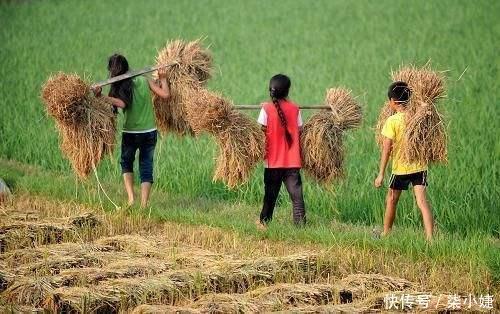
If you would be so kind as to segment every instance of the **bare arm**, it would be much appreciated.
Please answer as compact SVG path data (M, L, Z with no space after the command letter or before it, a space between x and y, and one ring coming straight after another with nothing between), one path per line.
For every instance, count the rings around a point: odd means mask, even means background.
M166 79L162 79L161 81L160 79L160 85L159 85L151 80L148 80L149 86L151 90L152 91L158 96L164 99L166 99L170 98L170 91L167 81L166 83Z
M126 107L126 103L122 100L118 98L109 96L102 96L103 99L108 103L114 106L122 109Z
M379 167L379 172L377 177L375 180L374 184L377 188L381 186L382 184L385 173L386 168L391 154L393 141L392 140L388 138L384 138L382 148L381 157Z
M169 85L167 81L167 73L165 68L158 70L159 80L160 78L160 83L159 85L151 80L148 80L149 86L152 91L158 96L164 99L169 99L170 97L170 90Z
M102 97L103 100L108 103L116 107L120 108L124 108L126 107L126 103L122 100L118 98L109 96L104 96L100 93L102 93L102 89L99 85L98 87L93 87L92 89L96 97Z

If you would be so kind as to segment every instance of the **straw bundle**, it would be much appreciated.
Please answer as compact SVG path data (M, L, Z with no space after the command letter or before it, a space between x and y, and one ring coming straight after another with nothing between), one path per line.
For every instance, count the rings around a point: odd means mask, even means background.
M58 242L62 240L64 233L70 230L69 228L63 225L32 222L20 222L15 224L0 226L0 252L4 252L10 250L19 248L32 247L36 245Z
M95 241L96 245L109 247L110 250L117 251L123 251L127 252L144 254L153 255L159 252L160 250L152 240L138 235L118 235L114 236L101 238Z
M220 180L226 184L229 188L233 188L245 182L249 177L253 168L262 158L264 154L264 135L257 124L246 116L235 109L232 102L213 92L201 88L199 89L192 89L190 96L185 103L188 121L196 135L206 132L214 136L219 149L214 176L214 180Z
M172 131L182 135L187 134L199 134L206 132L214 136L219 147L219 152L214 179L223 181L228 187L233 188L247 180L253 167L262 159L264 146L264 137L258 126L245 116L234 109L232 103L219 95L204 89L204 85L211 76L212 66L212 59L209 52L201 47L200 40L189 42L177 40L168 44L157 56L156 64L174 64L168 68L171 93L171 98L166 101L154 96L154 100L157 124L161 132Z
M60 72L49 78L42 88L42 98L46 105L47 113L54 118L57 122L68 125L85 125L88 121L88 116L87 112L90 99L86 97L90 91L89 87L79 76L71 74L68 75Z
M79 287L71 287L69 288L64 287L55 289L45 303L45 308L58 313L117 313L120 302L121 301L119 296L104 294L93 288Z
M261 309L244 295L232 294L212 294L203 296L192 305L203 313L256 313L261 312Z
M259 303L266 304L270 309L274 304L279 304L282 306L316 305L327 304L332 302L336 302L338 298L335 294L336 294L335 288L331 285L325 284L299 284L278 284L268 287L261 288L248 292L247 295L253 299L259 300Z
M132 312L132 314L161 314L165 313L188 314L197 314L201 313L200 311L192 309L186 307L182 307L167 305L152 305L144 304L135 308Z
M232 103L216 93L202 88L198 89L192 89L190 93L191 97L187 98L186 107L187 119L193 130L195 135L199 135L204 132L214 135L218 135L229 126L231 122L230 119L231 113L234 109Z
M69 236L76 231L82 229L88 229L96 227L101 223L96 216L90 213L82 214L60 219L34 220L5 220L0 227L0 252L4 252L10 250L36 246L37 245L61 242L65 236Z
M323 110L316 113L305 123L301 136L301 146L303 163L303 167L307 173L321 183L329 183L336 179L341 178L344 174L343 164L344 158L343 135L344 131L359 127L362 119L362 115L361 108L353 97L351 96L350 91L342 88L332 88L327 91L325 103L331 107L331 110Z
M45 277L27 277L15 281L2 293L2 297L6 302L15 304L24 305L37 306L35 307L45 306L54 292L54 287L49 283Z
M69 159L76 174L81 178L85 178L105 156L112 153L115 144L116 124L116 119L111 107L101 99L94 97L88 85L76 75L71 75L59 73L49 78L42 88L42 99L46 105L47 113L55 119L57 128L62 138L61 149L65 155Z
M189 96L190 89L200 87L206 84L211 75L212 69L212 58L208 50L202 48L200 40L188 42L180 40L175 40L167 44L166 47L159 52L156 58L156 65L169 64L173 65L167 68L170 85L171 97L167 100L153 96L157 125L161 132L166 132L171 131L181 135L192 134L191 127L186 118L186 108L184 103Z
M405 279L396 277L392 277L379 274L353 274L342 279L339 284L341 290L350 292L353 299L363 298L374 293L392 291L403 291L416 288L415 284Z
M233 188L247 181L250 176L251 172L258 162L263 159L264 151L264 135L256 123L243 114L233 109L228 117L228 126L217 134L216 139L219 149L219 153L216 164L216 168L213 179L220 180L226 184L229 188Z
M447 162L447 140L446 129L443 117L437 109L436 104L438 100L445 97L444 77L441 73L431 70L428 64L420 69L414 66L402 67L396 72L391 73L393 81L403 81L408 84L412 93L410 100L405 109L405 129L403 137L402 152L402 158L407 162L426 164L436 162ZM380 113L377 125L377 140L380 146L382 140L380 133L385 122L389 116L395 113L386 104Z

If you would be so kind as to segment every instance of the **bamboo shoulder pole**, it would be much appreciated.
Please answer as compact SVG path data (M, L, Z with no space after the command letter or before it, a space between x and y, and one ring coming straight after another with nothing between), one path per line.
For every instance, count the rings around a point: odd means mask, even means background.
M174 65L174 63L169 63L171 64L166 64L153 66L149 66L139 70L133 71L128 72L121 75L110 78L106 80L100 81L95 83L91 86L92 88L105 86L120 81L138 76L144 74L152 72L164 67L168 67ZM257 110L263 107L260 105L240 105L235 107L236 109L241 110ZM299 106L300 109L309 109L316 110L327 109L331 108L328 106L321 106L305 105L303 106Z
M174 65L174 63L169 63L171 64L166 64L154 66L149 66L139 70L133 71L128 72L121 75L116 76L109 79L97 82L92 85L93 89L95 87L100 87L104 86L109 85L116 82L131 78L144 74L156 71L157 70L164 67L168 67Z

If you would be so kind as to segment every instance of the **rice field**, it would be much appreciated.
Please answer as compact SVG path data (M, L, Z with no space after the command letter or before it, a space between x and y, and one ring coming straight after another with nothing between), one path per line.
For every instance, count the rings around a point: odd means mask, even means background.
M141 313L171 311L176 307L202 312L219 302L251 311L286 310L290 307L331 311L343 306L339 292L350 275L361 273L367 276L375 274L407 280L416 291L498 294L500 283L500 143L497 138L500 109L497 103L500 61L497 55L500 34L499 1L416 1L409 3L385 0L381 1L226 1L218 0L154 1L46 1L5 1L0 3L0 83L0 177L6 180L15 194L29 194L28 200L16 198L13 208L2 208L1 228L12 227L1 234L0 287L5 277L12 300L18 306L34 308L93 310L97 307ZM292 81L291 98L301 104L323 104L327 88L347 88L361 105L364 117L360 128L345 133L345 179L322 186L306 175L304 182L308 226L297 230L291 223L290 203L283 191L275 219L266 233L259 233L254 226L263 198L262 165L250 175L249 183L232 190L212 179L216 167L217 143L208 134L197 138L167 134L159 140L155 158L155 182L150 210L142 212L134 208L126 216L106 214L124 202L118 159L119 149L98 168L98 180L78 181L60 150L55 124L46 114L40 98L42 84L55 72L75 73L93 82L106 78L106 58L115 51L126 55L133 69L154 64L158 51L171 39L192 40L203 38L213 55L215 70L207 88L238 104L257 104L267 99L267 80L279 71L288 74ZM445 71L447 98L437 104L446 117L448 137L448 164L430 167L428 194L437 226L436 240L430 244L424 241L420 214L411 193L402 196L392 236L382 241L372 238L372 229L382 224L385 190L372 188L380 157L375 138L376 119L385 100L391 72L405 64L425 65L430 59L433 69ZM217 256L233 265L251 262L253 250L266 261L311 250L315 255L314 274L292 271L293 277L282 273L252 274L246 280L222 278L220 283L204 280L222 273ZM177 264L172 239L179 240L180 251L193 247L204 252L214 273L189 273L189 265ZM149 256L98 241L134 233L160 256ZM110 253L144 262L156 257L159 269L142 268L110 270ZM261 299L261 291L289 291L291 285L310 301L290 304L282 300L286 292L272 299ZM380 306L380 293L391 290L367 292L353 303L360 308ZM49 260L52 252L70 257L61 265L32 265L41 255ZM71 218L111 221L109 230L103 224L75 226ZM34 254L16 266L7 262L14 254L26 254ZM10 281L16 273L39 282ZM158 277L153 287L143 285L146 276ZM86 259L85 250L96 252L96 259ZM92 216L75 208L91 207ZM38 197L54 199L41 206ZM30 277L29 268L41 276ZM314 112L303 112L306 121ZM5 245L5 234L14 239ZM256 119L257 112L244 112ZM74 259L86 264L77 267ZM234 248L243 242L247 248ZM393 258L389 264L384 256Z

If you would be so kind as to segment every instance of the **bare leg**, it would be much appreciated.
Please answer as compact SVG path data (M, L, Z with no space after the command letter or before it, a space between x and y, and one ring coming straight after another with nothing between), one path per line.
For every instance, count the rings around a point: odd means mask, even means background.
M148 204L150 193L152 185L150 182L145 182L141 183L141 208L146 208Z
M414 192L417 204L422 214L423 221L427 240L431 240L433 233L433 227L434 223L431 209L427 201L426 196L426 187L423 185L414 185Z
M384 218L384 230L383 235L385 235L389 234L392 228L396 213L396 208L402 191L400 190L389 189L386 198L386 210Z
M133 178L133 173L129 173L131 172L127 173L124 173L123 176L125 188L126 191L128 196L128 205L131 206L133 205L135 200L133 186L134 179Z

